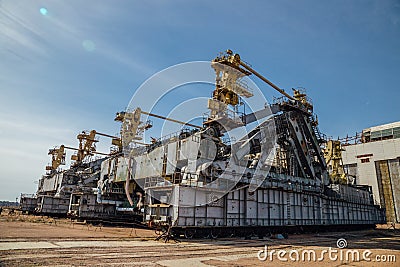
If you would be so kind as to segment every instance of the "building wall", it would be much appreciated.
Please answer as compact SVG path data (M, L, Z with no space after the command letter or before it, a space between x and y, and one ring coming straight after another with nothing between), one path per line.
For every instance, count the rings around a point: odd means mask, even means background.
M350 173L356 173L356 184L367 184L372 186L375 203L380 205L386 208L386 213L388 221L395 221L400 222L400 177L399 173L400 155L400 139L391 139L379 141L346 146L345 146L342 154L343 158L343 164L349 166ZM353 168L356 164L356 170Z

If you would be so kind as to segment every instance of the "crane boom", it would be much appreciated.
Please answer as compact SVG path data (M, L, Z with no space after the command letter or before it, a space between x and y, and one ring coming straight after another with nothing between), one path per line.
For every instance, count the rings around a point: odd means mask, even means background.
M279 92L288 98L292 100L296 100L293 97L288 94L283 90L260 74L252 68L246 64L244 62L240 61L240 65L242 66L250 72L272 87Z
M105 153L94 151L91 152L91 153L100 155L104 155L106 156L110 155L109 153ZM80 151L78 150L80 149L71 147L65 146L63 147L66 149L77 151Z
M102 136L112 138L114 139L119 138L119 137L106 134L102 133L96 131L96 134Z
M239 54L234 54L229 48L225 53L221 53L220 56L219 56L212 61L214 63L218 63L229 66L237 70L247 76L251 74L253 74L266 83L272 87L280 93L286 97L292 100L296 100L297 99L291 96L282 89L270 81L247 64L241 60L241 58ZM244 69L240 68L241 65Z
M177 123L185 125L196 128L201 129L202 129L202 127L192 124L177 120L166 117L159 115L143 111L141 111L141 113L146 115L155 117L161 119Z

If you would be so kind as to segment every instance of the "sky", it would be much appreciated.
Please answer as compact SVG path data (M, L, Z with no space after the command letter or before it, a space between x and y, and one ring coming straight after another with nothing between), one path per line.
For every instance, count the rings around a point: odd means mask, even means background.
M35 193L39 179L50 160L47 149L63 144L77 147L76 135L83 130L92 130L112 134L119 133L119 124L113 121L116 112L124 110L138 87L154 74L176 64L193 61L208 61L228 48L237 53L256 70L290 93L292 88L304 87L312 99L322 132L332 137L352 135L368 127L400 120L399 98L400 93L400 0L338 0L326 1L314 0L222 1L152 0L148 1L122 0L111 1L75 0L64 1L14 0L0 0L0 200L14 200L22 193ZM251 77L269 100L279 94L256 78ZM97 151L107 152L111 140L101 137ZM212 88L199 85L204 95L211 95ZM183 86L180 93L196 94L192 88L185 91Z

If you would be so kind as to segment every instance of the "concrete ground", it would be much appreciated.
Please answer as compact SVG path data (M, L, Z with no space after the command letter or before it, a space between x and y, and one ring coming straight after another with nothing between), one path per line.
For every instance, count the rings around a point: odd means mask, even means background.
M238 238L183 240L177 243L173 241L166 243L154 240L156 236L154 231L142 229L110 227L104 227L72 223L68 220L21 215L4 215L0 216L0 266L230 266L291 266L400 266L400 230L388 230L384 225L381 229L353 232L292 235L287 239L256 239L246 240ZM347 243L347 247L340 249L336 246L338 238L344 238ZM267 258L265 253L267 249Z

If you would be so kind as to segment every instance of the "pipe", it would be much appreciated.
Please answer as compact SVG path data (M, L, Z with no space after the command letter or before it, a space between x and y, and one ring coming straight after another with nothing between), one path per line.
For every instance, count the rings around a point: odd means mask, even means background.
M93 151L95 152L89 152L95 154L104 155L108 156L110 154L99 152ZM76 150L74 151L78 151L81 150L76 148L65 146L64 146L65 149Z
M136 205L139 210L142 208L143 204L142 202L143 196L141 192L138 192L135 194L139 196L139 199L137 205Z
M132 206L134 205L131 197L129 191L129 184L132 173L131 170L131 158L129 158L128 169L128 177L126 178L125 187L125 193L130 204Z
M142 111L141 112L141 113L147 115L162 119L173 122L181 124L190 126L195 128L202 129L202 127L192 124L188 123L173 119L162 116L155 114Z
M115 136L114 136L102 133L95 131L96 134L102 136L112 138L120 138Z
M282 89L281 89L270 81L264 77L256 71L249 66L242 62L240 62L240 66L241 65L255 75L263 81L270 85L272 87L279 92L288 98L292 100L296 100L293 97L288 94Z

